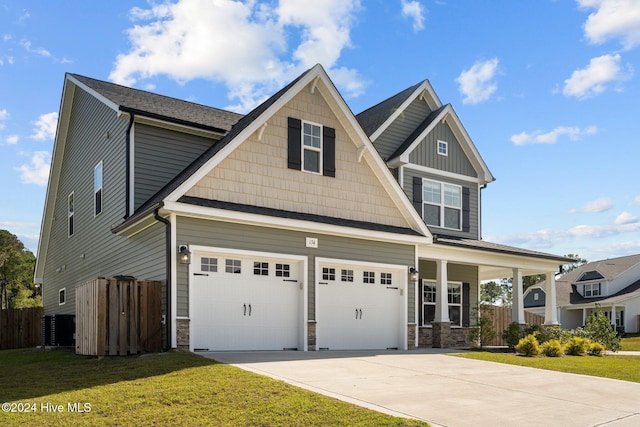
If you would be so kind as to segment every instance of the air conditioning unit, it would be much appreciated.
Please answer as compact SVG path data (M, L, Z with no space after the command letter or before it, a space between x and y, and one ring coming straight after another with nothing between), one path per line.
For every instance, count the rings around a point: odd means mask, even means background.
M42 344L45 346L64 346L75 347L75 315L68 315L58 314L56 315L45 315L42 319Z

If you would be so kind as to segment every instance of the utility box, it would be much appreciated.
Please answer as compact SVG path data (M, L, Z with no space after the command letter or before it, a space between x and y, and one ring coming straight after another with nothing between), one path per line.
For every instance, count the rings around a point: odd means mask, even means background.
M125 355L161 351L162 343L161 292L162 287L160 281L146 281L124 278L100 278L84 283L76 288L76 353L81 355L104 356Z
M42 344L45 346L60 346L73 347L75 344L76 333L75 322L75 316L67 314L56 314L52 315L46 315L42 317Z

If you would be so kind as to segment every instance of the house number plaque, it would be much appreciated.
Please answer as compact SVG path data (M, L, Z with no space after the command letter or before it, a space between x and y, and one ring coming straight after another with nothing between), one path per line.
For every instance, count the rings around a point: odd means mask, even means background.
M318 248L318 240L317 238L307 237L306 240L306 247L311 248Z

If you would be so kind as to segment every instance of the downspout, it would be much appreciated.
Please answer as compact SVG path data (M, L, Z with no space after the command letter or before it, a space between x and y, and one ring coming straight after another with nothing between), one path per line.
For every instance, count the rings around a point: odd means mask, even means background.
M124 220L130 216L130 192L131 164L130 166L131 158L131 129L133 125L135 117L134 113L129 112L130 118L128 126L126 132L126 174L125 197L125 207L126 211L125 213Z
M171 281L171 222L159 215L159 211L160 207L157 207L154 211L154 218L165 225L166 239L166 287L165 291L166 305L166 311L165 322L167 343L163 351L167 351L171 349Z

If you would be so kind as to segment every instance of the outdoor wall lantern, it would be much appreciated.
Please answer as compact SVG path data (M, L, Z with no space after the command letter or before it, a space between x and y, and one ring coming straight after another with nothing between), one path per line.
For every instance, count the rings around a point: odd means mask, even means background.
M419 271L413 267L410 267L409 270L410 276L410 280L413 282L417 282L419 278Z
M179 258L180 264L190 264L190 259L191 253L187 245L180 245L179 248Z

